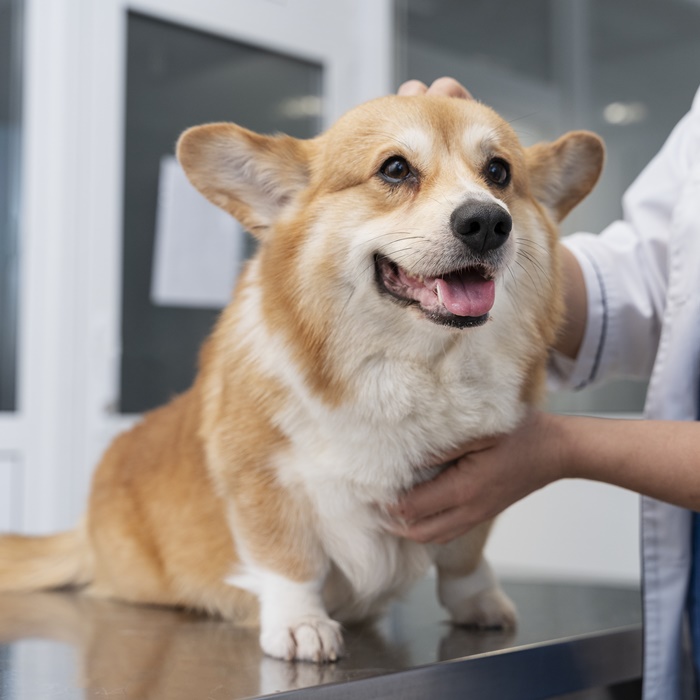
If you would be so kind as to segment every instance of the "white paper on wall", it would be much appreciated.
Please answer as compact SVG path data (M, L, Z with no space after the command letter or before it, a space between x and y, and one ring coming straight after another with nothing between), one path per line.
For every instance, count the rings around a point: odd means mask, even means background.
M175 157L167 156L161 159L157 210L154 257L150 300L156 305L198 308L221 308L228 303L243 260L245 245L245 231L235 219L209 202L190 184Z

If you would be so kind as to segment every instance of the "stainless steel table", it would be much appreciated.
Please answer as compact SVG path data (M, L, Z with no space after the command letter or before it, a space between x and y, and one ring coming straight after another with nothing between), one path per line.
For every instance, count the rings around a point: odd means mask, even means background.
M97 601L69 592L0 597L0 700L70 700L86 698L122 698L130 700L229 700L270 695L280 698L483 698L500 700L546 698L591 688L612 687L612 697L633 697L641 674L641 620L639 591L629 589L575 584L507 582L505 587L518 606L521 621L517 633L478 632L452 627L434 597L434 580L420 581L405 600L395 604L377 624L346 630L348 656L336 664L287 663L264 657L259 650L255 631L236 629L223 621L172 610Z

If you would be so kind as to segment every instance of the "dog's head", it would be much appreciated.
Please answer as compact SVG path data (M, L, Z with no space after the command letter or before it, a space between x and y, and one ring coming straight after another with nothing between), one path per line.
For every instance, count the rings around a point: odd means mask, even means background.
M554 142L523 148L510 125L479 102L443 97L387 97L371 101L349 112L320 137L304 141L285 136L261 136L232 124L213 124L192 128L181 137L177 154L190 180L207 198L239 219L261 242L269 293L283 312L305 320L337 314L342 304L360 304L361 313L383 323L421 324L424 329L443 327L448 332L483 325L498 302L499 288L522 281L524 286L557 275L552 253L556 242L556 224L593 188L602 167L603 147L599 138L587 132L571 132Z

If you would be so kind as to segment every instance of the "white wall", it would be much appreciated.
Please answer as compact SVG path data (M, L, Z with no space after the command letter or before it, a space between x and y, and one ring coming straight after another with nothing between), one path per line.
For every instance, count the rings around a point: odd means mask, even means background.
M614 584L637 585L640 577L639 522L639 495L609 485L579 480L567 480L550 485L513 506L497 520L487 547L489 559L499 574L515 578L595 581Z
M19 505L18 499L19 489L19 466L16 459L12 453L0 453L0 532L11 530L18 526Z

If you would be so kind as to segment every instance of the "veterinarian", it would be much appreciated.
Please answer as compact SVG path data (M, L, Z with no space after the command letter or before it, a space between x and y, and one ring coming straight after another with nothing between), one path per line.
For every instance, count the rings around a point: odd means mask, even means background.
M568 237L562 248L568 320L554 353L552 372L560 386L583 387L594 382L618 376L650 378L644 420L632 421L556 415L534 410L523 425L512 434L464 446L454 466L409 493L394 511L405 525L398 526L406 537L422 542L450 540L544 485L563 478L585 478L612 484L642 493L645 656L643 687L645 700L673 700L683 697L683 619L689 615L696 673L700 665L700 515L700 460L700 274L700 90L690 110L673 131L664 146L623 196L624 219L613 223L599 235L578 234ZM414 80L401 86L399 94L440 94L469 98L469 93L455 80L442 78L429 88Z

